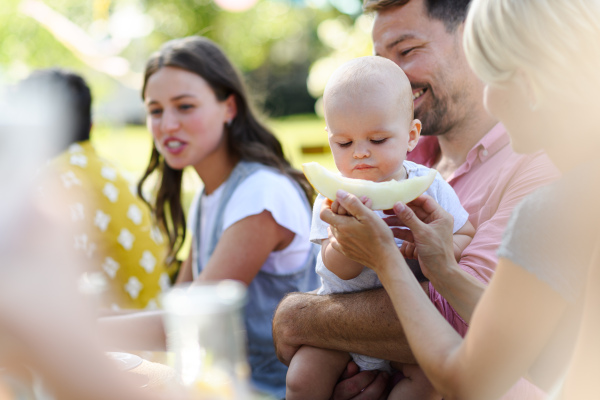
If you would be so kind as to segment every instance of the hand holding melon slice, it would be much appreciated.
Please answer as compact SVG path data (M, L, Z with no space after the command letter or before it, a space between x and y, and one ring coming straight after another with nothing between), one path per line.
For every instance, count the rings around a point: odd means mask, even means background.
M360 179L355 179L339 176L328 170L316 162L309 162L302 165L303 171L309 182L319 193L333 201L336 197L336 192L340 189L359 197L366 196L372 200L372 209L379 210L391 209L395 203L399 201L407 203L413 200L425 192L434 181L437 171L432 169L428 175L399 181L374 182Z

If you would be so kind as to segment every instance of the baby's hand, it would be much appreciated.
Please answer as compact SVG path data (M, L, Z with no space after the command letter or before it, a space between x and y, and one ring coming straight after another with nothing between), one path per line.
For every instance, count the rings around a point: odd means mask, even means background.
M335 213L339 215L348 215L348 212L341 206L337 200L336 200L331 203L331 210ZM369 208L371 208L372 204L372 200L365 196L362 196L360 199L363 204Z
M332 202L331 206L331 210L335 213L339 215L346 215L348 214L346 210L340 204L337 200L336 200Z
M404 258L413 259L418 259L418 251L414 243L409 242L405 240L402 244L400 250L400 251L404 257Z
M331 203L331 209L335 214L342 215L346 215L348 214L346 210L340 204L337 200L336 200Z

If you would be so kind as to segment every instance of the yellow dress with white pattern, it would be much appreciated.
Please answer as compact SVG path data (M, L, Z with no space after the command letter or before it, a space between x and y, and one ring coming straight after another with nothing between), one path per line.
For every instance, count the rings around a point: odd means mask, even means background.
M158 305L158 295L170 287L170 276L174 273L164 262L167 250L165 237L153 222L149 208L136 194L136 185L125 177L123 173L111 162L98 156L92 144L88 140L71 145L69 149L50 162L49 169L52 173L55 187L64 192L64 196L67 200L63 211L66 217L73 225L74 236L73 241L74 250L90 260L90 264L84 267L86 271L99 271L106 276L109 286L107 296L103 296L103 305L114 309L137 308L155 309Z

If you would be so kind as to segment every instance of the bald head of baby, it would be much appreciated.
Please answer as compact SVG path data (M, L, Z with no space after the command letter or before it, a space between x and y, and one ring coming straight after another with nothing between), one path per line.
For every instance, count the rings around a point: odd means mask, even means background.
M405 115L407 121L413 121L413 102L411 85L403 70L391 60L377 56L368 56L350 60L338 68L331 76L326 86L323 97L324 106L327 114L327 108L348 102L361 103L377 100L399 113Z
M329 143L336 166L343 176L379 182L404 179L406 172L403 165L407 152L412 151L417 144L420 134L421 122L413 118L413 102L410 82L400 67L391 61L381 57L372 56L354 59L344 64L336 70L328 82L323 97L324 114Z

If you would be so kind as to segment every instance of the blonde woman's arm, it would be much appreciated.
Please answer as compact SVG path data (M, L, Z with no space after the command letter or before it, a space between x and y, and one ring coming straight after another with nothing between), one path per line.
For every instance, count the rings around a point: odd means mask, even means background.
M496 273L475 309L469 332L464 341L451 327L430 302L404 261L391 246L384 229L353 196L344 196L340 200L345 207L378 244L379 257L366 264L377 272L392 301L412 350L419 364L438 391L447 399L487 399L500 398L520 377L525 376L549 340L566 307L566 301L548 286L518 266L505 259L501 259ZM430 268L436 263L444 263L453 259L451 238L447 238L449 216L434 202L423 197L420 206L414 210L418 215L410 208L398 203L394 209L398 218L411 230L423 264ZM333 245L344 254L346 246L342 241L334 241ZM344 228L339 224L333 231L334 235ZM353 257L363 261L364 255L354 253ZM336 221L326 221L335 226Z

